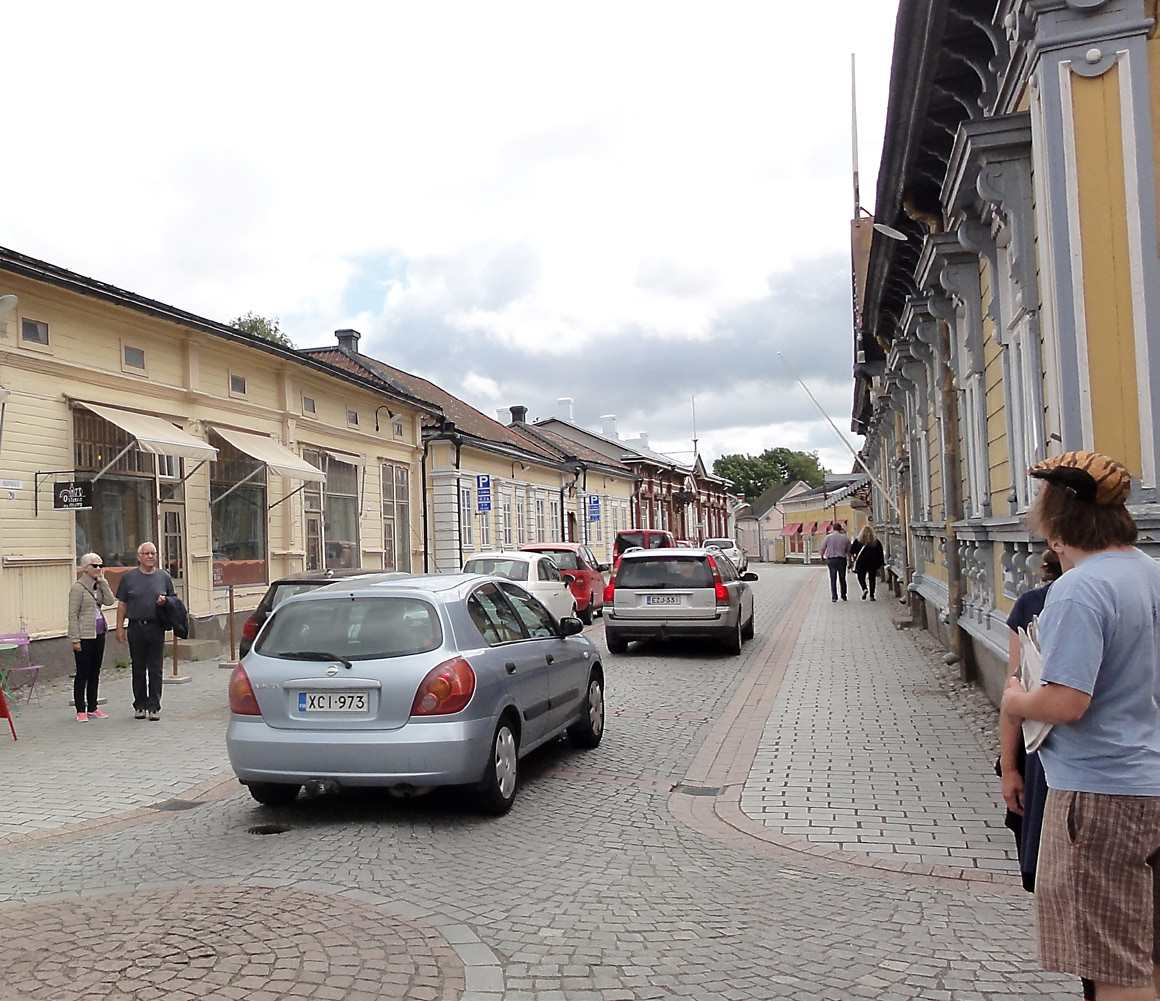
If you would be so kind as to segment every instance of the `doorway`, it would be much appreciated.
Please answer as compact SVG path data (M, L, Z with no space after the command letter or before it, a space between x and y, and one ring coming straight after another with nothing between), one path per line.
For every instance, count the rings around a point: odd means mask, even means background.
M161 527L159 551L159 566L167 571L172 579L177 595L188 605L186 565L185 521L184 504L169 502L163 502L160 506L160 519Z

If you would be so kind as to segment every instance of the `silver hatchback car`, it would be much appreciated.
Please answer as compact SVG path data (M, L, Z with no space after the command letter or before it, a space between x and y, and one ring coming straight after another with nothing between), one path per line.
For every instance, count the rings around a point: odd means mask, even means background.
M606 644L611 653L624 653L631 639L718 638L730 653L740 654L743 641L754 636L754 605L749 582L758 580L756 573L739 574L731 561L721 553L689 548L625 551L606 590L604 619Z
M365 786L388 787L399 795L415 795L446 784L468 786L485 812L506 813L517 794L520 757L565 732L578 747L596 748L604 730L604 677L597 649L582 634L579 618L558 620L516 583L475 575L372 576L317 589L278 605L230 679L227 748L233 770L258 802L272 806L291 802L305 783L321 790Z

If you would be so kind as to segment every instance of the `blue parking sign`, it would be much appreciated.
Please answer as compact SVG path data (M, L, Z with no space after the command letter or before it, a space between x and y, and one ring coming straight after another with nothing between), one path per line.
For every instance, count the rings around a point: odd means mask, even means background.
M600 511L600 499L598 495L590 495L588 499L588 520L591 522L597 522L601 520Z

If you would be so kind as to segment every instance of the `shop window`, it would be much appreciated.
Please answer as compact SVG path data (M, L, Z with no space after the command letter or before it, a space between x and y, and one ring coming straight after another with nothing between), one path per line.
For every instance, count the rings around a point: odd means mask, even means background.
M99 553L109 567L136 567L136 548L144 542L156 541L157 523L156 495L157 491L154 457L135 448L123 452L132 440L125 431L87 410L78 409L73 412L74 463L76 480L91 480L96 473L106 470L93 487L93 510L74 512L76 556L91 552ZM109 468L104 468L120 454L117 462Z
M358 466L328 456L327 479L324 486L323 511L323 522L325 565L326 569L353 568L361 566L359 533Z
M210 504L214 586L247 583L265 583L267 579L267 479L265 464L240 451L224 439L215 435L213 444L219 449L216 460L210 463Z

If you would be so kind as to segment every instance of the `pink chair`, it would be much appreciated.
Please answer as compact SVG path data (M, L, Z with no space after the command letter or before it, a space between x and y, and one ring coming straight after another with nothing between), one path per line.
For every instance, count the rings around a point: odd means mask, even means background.
M26 633L0 634L0 684L12 705L40 703L40 697L36 690L36 682L42 665L30 663L30 636Z

